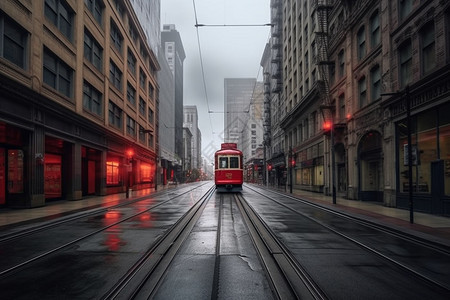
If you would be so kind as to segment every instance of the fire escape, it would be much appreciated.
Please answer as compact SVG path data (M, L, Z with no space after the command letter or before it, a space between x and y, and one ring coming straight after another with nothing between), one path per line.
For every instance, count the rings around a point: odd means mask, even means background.
M329 77L329 67L335 64L329 60L329 52L328 43L329 39L328 26L329 13L333 6L332 4L333 0L316 0L313 4L313 10L315 7L317 18L317 31L315 32L316 38L317 51L316 62L321 80L320 83L321 85L319 89L322 102L324 106L331 106L330 94Z
M320 95L322 102L321 109L324 119L324 124L329 124L331 161L331 190L334 205L336 202L336 178L335 155L334 142L335 128L334 115L336 109L331 101L330 96L329 68L335 63L329 60L329 46L328 48L329 36L328 25L330 12L333 7L333 0L317 0L313 2L313 9L315 9L317 14L317 31L315 31L317 47L317 57L316 61L318 68L322 86L319 87Z
M280 93L282 89L282 0L272 0L271 3L271 21L272 25L271 40L271 48L272 79L272 88L271 93Z

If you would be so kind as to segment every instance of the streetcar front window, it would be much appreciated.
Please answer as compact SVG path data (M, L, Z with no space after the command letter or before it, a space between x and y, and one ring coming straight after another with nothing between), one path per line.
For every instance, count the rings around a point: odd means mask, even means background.
M224 169L224 168L228 168L228 158L226 157L220 157L219 160L219 168Z
M230 168L239 168L239 158L237 157L230 157Z

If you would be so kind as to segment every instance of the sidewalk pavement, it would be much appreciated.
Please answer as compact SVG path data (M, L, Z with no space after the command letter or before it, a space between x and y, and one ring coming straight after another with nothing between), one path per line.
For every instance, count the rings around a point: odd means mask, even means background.
M331 209L339 211L353 216L373 222L379 225L391 228L397 230L450 247L450 218L442 216L413 211L413 224L410 223L410 211L408 210L385 206L380 202L351 200L345 199L341 197L336 197L336 204L332 204L332 196L328 196L321 193L312 192L294 189L292 195L321 205ZM291 193L281 190L284 193L289 194Z

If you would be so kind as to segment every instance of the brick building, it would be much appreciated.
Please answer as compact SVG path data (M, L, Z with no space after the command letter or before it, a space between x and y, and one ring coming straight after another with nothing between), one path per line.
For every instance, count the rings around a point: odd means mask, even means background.
M135 190L154 186L158 148L158 87L156 77L159 66L155 55L148 45L143 31L129 2L118 0L89 0L83 1L67 0L28 0L10 1L0 1L0 206L17 207L35 207L44 205L48 200L61 198L74 200L91 195L103 195L125 191L129 183Z

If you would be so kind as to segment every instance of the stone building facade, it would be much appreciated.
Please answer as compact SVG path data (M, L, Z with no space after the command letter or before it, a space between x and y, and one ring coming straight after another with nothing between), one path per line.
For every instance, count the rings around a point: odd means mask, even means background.
M284 153L288 156L286 163L294 159L292 184L294 188L319 191L331 195L334 186L337 195L361 201L377 201L385 205L407 209L414 201L414 210L437 214L450 215L450 121L448 115L450 108L450 91L448 82L450 55L450 4L444 1L421 1L417 0L387 1L351 1L311 0L303 1L285 0L283 4L283 89L281 97L285 100L286 114L281 123L285 134ZM411 161L408 157L409 139L411 144ZM332 135L326 125L330 120L332 125Z
M52 199L76 200L91 195L103 195L125 191L128 186L137 189L154 187L157 168L158 138L158 87L156 76L159 67L156 56L150 48L129 1L113 0L76 1L72 0L27 0L11 1L0 1L1 44L0 66L0 205L11 207L33 207L42 206Z

